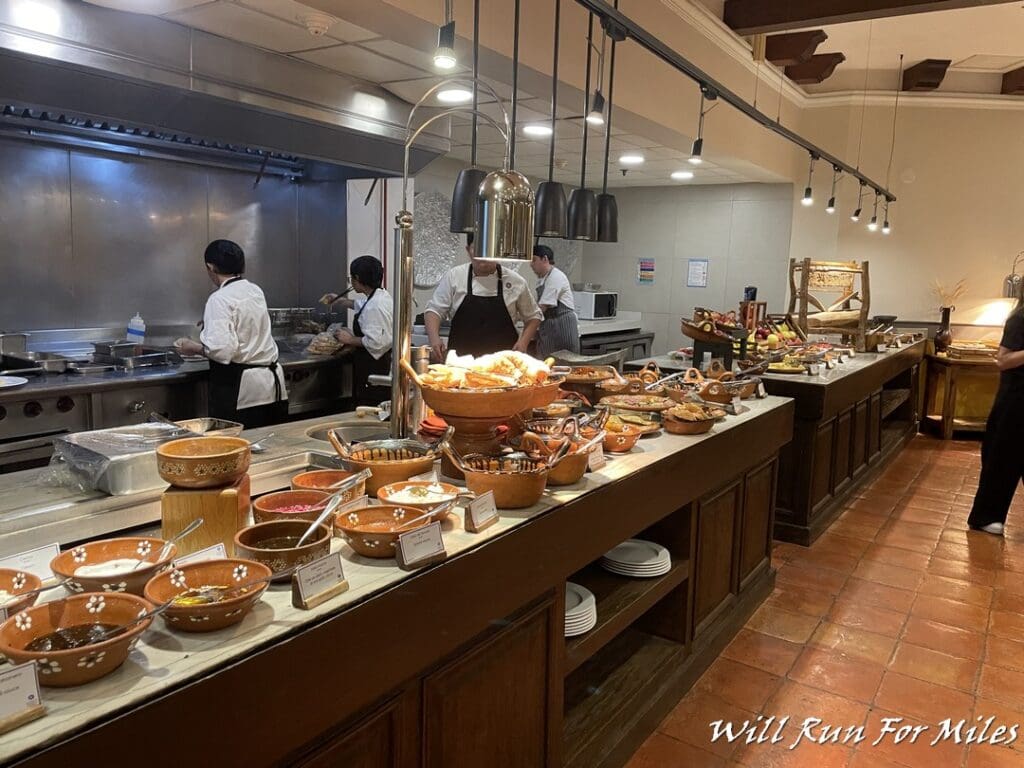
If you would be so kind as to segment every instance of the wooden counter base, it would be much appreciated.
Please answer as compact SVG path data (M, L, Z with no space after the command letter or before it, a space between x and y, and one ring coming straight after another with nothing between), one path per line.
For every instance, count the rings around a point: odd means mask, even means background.
M772 589L770 558L779 449L792 437L793 404L777 401L765 412L552 509L365 600L261 648L254 653L14 763L34 767L94 764L99 754L119 762L144 754L148 766L219 765L289 765L355 768L479 768L518 768L619 766L689 687ZM592 564L615 544L634 536L653 538L671 550L675 566L668 575L645 582L611 578ZM599 626L582 638L564 639L564 583L568 578L592 587L598 600Z

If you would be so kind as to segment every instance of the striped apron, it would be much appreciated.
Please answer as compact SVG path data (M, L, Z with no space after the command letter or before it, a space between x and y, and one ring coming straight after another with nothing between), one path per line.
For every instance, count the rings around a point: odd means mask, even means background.
M537 355L541 360L557 351L567 350L576 354L580 354L580 339L576 315L574 311L559 302L553 307L544 311L544 318L539 329L537 343ZM537 287L537 300L540 301L543 291L543 285Z

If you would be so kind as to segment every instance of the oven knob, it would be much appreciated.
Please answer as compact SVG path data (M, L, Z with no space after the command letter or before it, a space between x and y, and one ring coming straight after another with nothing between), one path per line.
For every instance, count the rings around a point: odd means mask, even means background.
M33 418L39 416L43 410L42 405L36 401L31 401L26 403L23 409L23 412L26 417Z
M66 413L74 409L75 404L72 398L68 397L60 397L57 402L57 409L62 413Z

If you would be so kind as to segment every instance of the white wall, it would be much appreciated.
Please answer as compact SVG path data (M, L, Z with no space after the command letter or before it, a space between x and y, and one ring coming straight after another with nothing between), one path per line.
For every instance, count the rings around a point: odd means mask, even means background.
M680 334L679 319L691 315L695 305L724 310L736 308L746 285L757 285L759 299L768 301L771 310L781 310L786 297L787 274L793 216L793 187L787 184L745 184L686 187L658 187L615 190L619 209L619 242L615 244L588 244L584 247L582 276L585 281L601 283L604 288L620 292L620 309L643 312L644 328L655 333L654 350L659 353L691 344ZM687 288L688 260L709 259L708 287ZM655 282L651 285L637 284L637 258L655 258Z

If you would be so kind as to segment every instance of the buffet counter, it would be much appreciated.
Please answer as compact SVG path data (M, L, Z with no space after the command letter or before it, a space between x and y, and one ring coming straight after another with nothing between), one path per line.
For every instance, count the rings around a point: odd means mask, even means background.
M273 585L240 625L207 634L173 633L158 619L122 668L93 683L71 689L42 689L47 715L0 737L0 763L41 767L94 763L99 755L144 756L148 765L463 766L619 766L693 683L772 588L771 535L779 449L791 440L794 407L786 398L768 397L719 423L706 436L651 436L572 487L548 489L539 504L524 510L502 510L499 522L479 534L466 533L459 512L443 526L447 560L410 573L399 569L393 560L363 559L337 538L350 590L309 611L292 608L290 589ZM41 469L0 478L0 553L9 554L39 541L71 542L159 521L159 493L116 498L47 487ZM252 457L253 494L283 488L299 470L334 463L328 444L310 436L323 419L280 426L268 452ZM665 545L674 560L669 574L649 580L614 577L594 564L614 545L637 535ZM564 583L569 578L590 588L597 598L598 625L584 636L564 639Z
M775 526L775 537L808 546L835 521L845 502L872 472L901 448L918 429L921 380L920 371L926 344L924 340L882 353L861 353L829 370L823 367L819 375L766 374L762 376L768 394L793 398L795 406L794 441L781 452ZM688 363L664 356L633 361L626 368L639 368L652 359L665 371L686 370Z

